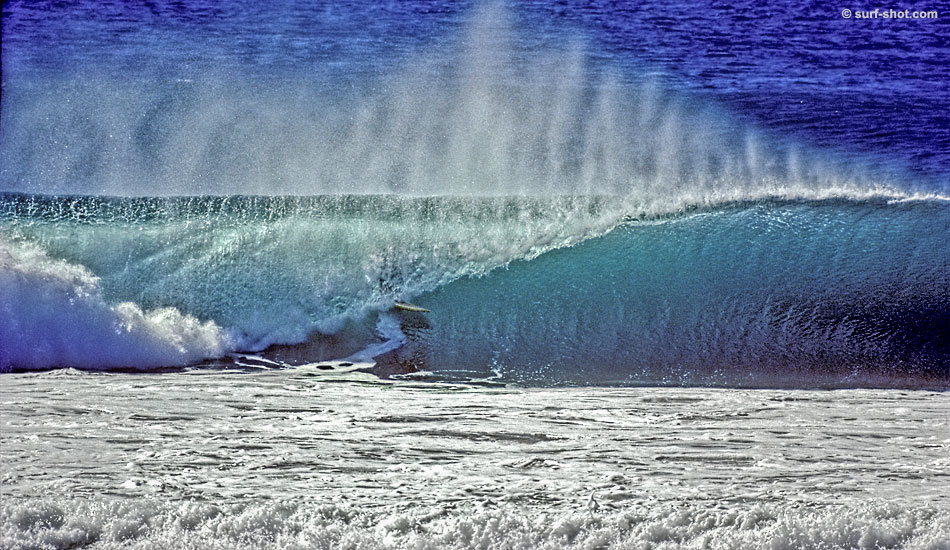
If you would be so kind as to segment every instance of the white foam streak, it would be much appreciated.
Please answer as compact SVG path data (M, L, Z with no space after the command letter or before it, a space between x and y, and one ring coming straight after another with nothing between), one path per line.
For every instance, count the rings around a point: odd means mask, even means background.
M379 316L376 327L377 334L383 341L374 343L362 350L352 355L347 359L351 361L363 361L372 362L373 358L396 349L405 344L407 337L402 331L400 325L400 321L394 314L384 313Z

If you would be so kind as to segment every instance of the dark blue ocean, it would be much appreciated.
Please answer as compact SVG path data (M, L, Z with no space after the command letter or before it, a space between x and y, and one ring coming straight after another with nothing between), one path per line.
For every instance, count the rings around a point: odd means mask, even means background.
M433 379L488 379L529 384L665 384L947 387L950 370L950 6L939 2L904 7L854 3L470 2L10 2L3 3L0 126L0 346L0 371L73 366L88 369L227 364L250 352L277 366L340 359L372 362L383 376L428 372ZM424 314L392 308L403 300L431 310Z

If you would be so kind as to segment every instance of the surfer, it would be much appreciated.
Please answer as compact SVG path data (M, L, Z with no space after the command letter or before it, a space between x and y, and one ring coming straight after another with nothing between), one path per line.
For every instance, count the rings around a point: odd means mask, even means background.
M378 283L377 288L380 295L385 296L396 296L397 290L391 279L397 270L394 264L389 258L389 256L385 256L383 260L381 272L378 278ZM393 307L398 310L421 313L429 312L428 309L406 302L395 297Z

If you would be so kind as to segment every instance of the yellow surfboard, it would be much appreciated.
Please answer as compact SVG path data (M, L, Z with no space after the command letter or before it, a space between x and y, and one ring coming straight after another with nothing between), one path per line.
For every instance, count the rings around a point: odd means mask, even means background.
M394 301L394 308L396 309L413 312L429 312L430 310L422 307L411 304L407 302L399 301Z

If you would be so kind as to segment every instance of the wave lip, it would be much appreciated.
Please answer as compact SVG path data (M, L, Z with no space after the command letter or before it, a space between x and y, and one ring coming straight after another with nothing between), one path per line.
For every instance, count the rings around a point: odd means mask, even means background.
M37 247L0 238L0 310L4 313L0 319L0 371L57 367L108 368L128 367L137 368L186 365L207 358L221 356L237 344L226 332L212 321L203 322L169 307L145 311L130 301L110 305L104 298L99 278L82 266L51 258Z

